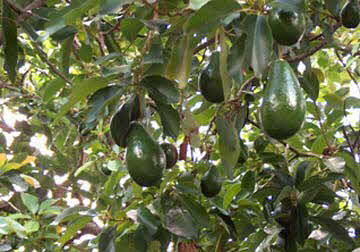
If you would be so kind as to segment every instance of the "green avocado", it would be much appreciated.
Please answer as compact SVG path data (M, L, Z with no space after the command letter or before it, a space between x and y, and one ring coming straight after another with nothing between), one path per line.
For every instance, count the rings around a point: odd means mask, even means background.
M201 184L200 182L201 189L201 191L205 197L213 197L217 195L221 190L222 186L221 180L217 169L216 166L212 165L209 169L204 175L201 179Z
M220 57L218 52L214 52L211 56L208 64L202 72L200 73L198 81L200 91L204 98L208 101L212 103L220 103L224 101L224 97L222 81L219 69L219 65Z
M273 37L280 45L284 45L289 46L295 44L299 39L305 30L306 25L305 23L305 19L304 15L295 11L290 11L277 8L271 11L269 17L269 24L272 31Z
M288 138L296 134L300 129L304 121L306 109L306 102L298 80L290 65L285 60L276 60L274 63L270 71L260 110L262 126L265 132L271 137L279 140Z
M131 177L135 182L141 186L152 186L156 185L160 182L163 175L163 172L166 166L166 158L165 154L163 150L157 142L152 138L141 124L137 122L132 122L130 128L129 132L127 136L127 149L126 158L127 168L129 173Z
M357 0L348 0L342 9L340 13L342 23L344 27L349 28L355 28L359 25L360 21L360 8L357 2Z
M176 163L178 159L178 153L176 148L173 144L167 143L162 143L161 146L166 156L166 168L169 169L173 167Z

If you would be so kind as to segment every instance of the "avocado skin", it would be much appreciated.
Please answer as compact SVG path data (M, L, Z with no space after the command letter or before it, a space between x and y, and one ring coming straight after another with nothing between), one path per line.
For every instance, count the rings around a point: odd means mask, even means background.
M351 0L347 2L346 3L340 13L342 23L344 27L349 28L355 28L359 25L360 21L360 9L358 5L355 0Z
M303 33L305 29L306 24L305 23L305 19L304 15L295 11L287 11L277 8L270 12L269 20L269 24L271 28L274 39L281 45L285 45L289 46L295 44L299 39Z
M224 101L224 97L222 81L219 69L219 54L220 53L216 52L211 55L209 63L201 73L200 73L198 81L200 91L204 98L208 101L212 103L220 103Z
M283 60L276 60L274 63L270 71L268 80L260 110L261 115L260 117L264 131L271 137L278 140L290 138L299 131L305 118L306 104L303 93L298 80L289 64Z
M166 157L164 152L158 143L152 138L141 124L137 122L132 122L130 128L129 132L127 136L127 149L126 158L127 168L129 173L131 177L135 182L141 186L151 186L158 185L163 175L163 172L166 166Z
M221 191L222 185L221 181L220 180L218 171L216 167L217 166L212 165L209 169L204 175L201 179L200 188L201 186L201 191L203 195L210 198L215 196Z
M178 159L178 154L177 150L175 146L169 143L163 143L162 145L161 143L161 148L162 148L165 154L166 158L166 168L169 169L173 167L176 163Z

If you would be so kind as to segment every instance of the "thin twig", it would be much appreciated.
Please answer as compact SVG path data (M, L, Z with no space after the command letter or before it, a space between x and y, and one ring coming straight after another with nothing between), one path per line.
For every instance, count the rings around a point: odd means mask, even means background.
M59 71L55 65L51 63L47 57L46 53L43 51L37 42L32 42L32 44L36 50L37 50L40 57L50 68L54 74L58 76L67 82L67 83L72 84L72 81L65 76L61 71Z

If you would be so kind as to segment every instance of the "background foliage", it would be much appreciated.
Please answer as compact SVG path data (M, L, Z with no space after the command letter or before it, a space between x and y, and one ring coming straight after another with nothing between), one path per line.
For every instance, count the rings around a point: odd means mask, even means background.
M89 0L83 1L71 0L2 0L0 45L0 73L0 129L0 251L89 251L167 251L229 251L352 251L360 246L360 173L359 162L360 140L359 118L360 28L350 30L341 26L339 11L345 2L332 0L251 0L247 1L225 0ZM138 97L143 114L142 121L157 141L174 143L179 151L179 160L174 168L166 170L160 187L141 188L130 179L124 160L125 149L114 144L109 133L110 116L135 93ZM299 78L307 98L306 122L300 132L286 141L277 141L266 136L261 129L258 113L269 64L280 56L291 63ZM301 40L293 47L279 47L273 39L267 23L268 10L278 6L302 12L306 15L307 29ZM217 105L206 102L198 91L197 78L213 51L220 51L220 70L226 102ZM216 164L224 180L219 196L209 199L200 194L200 179L210 163ZM176 88L170 88L169 83L176 83Z

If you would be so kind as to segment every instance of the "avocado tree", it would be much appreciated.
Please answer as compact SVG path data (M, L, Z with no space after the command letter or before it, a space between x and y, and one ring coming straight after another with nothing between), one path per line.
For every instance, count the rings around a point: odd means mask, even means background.
M188 251L357 251L360 246L360 112L360 9L358 0L104 0L1 0L0 66L0 251L96 251L105 252Z

